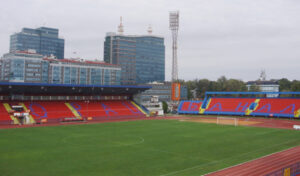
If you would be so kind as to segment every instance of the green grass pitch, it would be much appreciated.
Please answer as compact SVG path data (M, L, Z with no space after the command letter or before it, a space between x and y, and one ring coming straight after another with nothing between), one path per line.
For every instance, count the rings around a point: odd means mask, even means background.
M237 126L233 126L187 122L182 122L175 120L146 120L144 121L135 121L61 126L28 128L8 129L0 129L0 176L9 176L91 176L97 175L106 176L187 176L200 175L227 167L295 146L300 145L300 131Z

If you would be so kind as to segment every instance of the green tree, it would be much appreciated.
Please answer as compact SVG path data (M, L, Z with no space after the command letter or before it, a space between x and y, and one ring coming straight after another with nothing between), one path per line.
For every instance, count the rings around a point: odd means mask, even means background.
M201 79L203 80L198 80L200 81L196 82L197 93L197 97L202 98L204 98L206 90L207 91L212 91L209 89L210 85L210 81L207 79Z
M285 78L281 78L283 79L278 80L279 88L280 91L291 91L292 82Z
M240 80L232 79L230 79L226 81L225 86L225 91L247 91L247 88L244 82Z
M195 80L193 81L188 81L183 84L187 87L188 91L188 99L189 99L193 98L192 93L191 91L195 89L196 89L196 81Z
M227 79L225 76L220 76L222 77L218 78L217 83L217 91L226 91L226 87Z
M295 92L299 92L300 90L300 81L296 80L294 80L293 82L292 80L291 87L291 91Z
M164 101L162 102L163 110L165 114L168 113L168 104Z

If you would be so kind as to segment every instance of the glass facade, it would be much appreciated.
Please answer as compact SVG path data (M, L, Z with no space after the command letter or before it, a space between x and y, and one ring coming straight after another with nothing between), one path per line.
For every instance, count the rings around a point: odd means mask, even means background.
M9 78L13 81L20 82L20 81L24 81L25 76L24 74L25 64L25 60L23 59L15 59L11 61L10 66Z
M52 82L50 83L59 84L61 83L61 78L60 80L61 76L61 69L62 67L57 66L53 66L52 68L52 72L51 76L52 78Z
M104 46L104 61L108 63L121 65L122 70L121 83L125 85L147 83L155 81L163 82L165 79L165 53L164 38L150 35L140 36L135 36L117 35L113 33L108 33L105 39Z
M78 75L77 77L78 73L78 69L76 67L72 67L71 69L71 73L70 77L71 81L71 84L78 84L78 78L77 80Z
M85 68L80 68L80 84L85 84L87 79L87 69Z
M48 83L49 81L48 77L49 73L48 75L49 69L49 65L47 61L42 61L42 83Z
M39 54L25 52L15 51L17 52L5 54L0 60L1 72L0 77L0 81L19 82L45 83L62 84L72 84L95 85L120 85L121 72L121 68L119 66L96 61L91 62L80 60L55 59L51 58L43 58L43 56Z
M27 28L23 28L21 32L17 33L14 34L10 36L10 52L17 51L25 51L31 49L35 50L38 53L44 56L49 56L53 55L57 57L59 59L63 59L64 57L64 39L59 38L58 35L59 31L58 29L43 27L39 27L41 28L33 29Z
M102 71L103 70L99 69L92 68L91 71L91 76L90 80L91 78L91 83L94 84L102 84L102 78L101 80L102 76Z

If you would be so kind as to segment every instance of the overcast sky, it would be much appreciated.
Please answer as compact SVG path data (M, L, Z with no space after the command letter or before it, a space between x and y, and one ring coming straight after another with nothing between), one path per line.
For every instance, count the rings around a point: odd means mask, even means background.
M146 34L147 27L150 23L153 29L153 34L163 36L165 40L166 52L166 79L170 81L171 73L171 33L168 27L169 11L180 10L179 46L178 55L179 78L187 80L208 78L214 80L223 75L229 78L241 79L245 81L258 79L261 69L266 69L267 79L287 78L291 80L300 78L300 0L180 0L94 0L1 0L0 13L0 55L9 52L9 36L16 32L20 32L23 27L36 28L42 26L59 28L59 35L65 39L65 58L80 57L87 59L98 59L103 60L103 44L106 32L116 32L120 17L122 15L125 34Z

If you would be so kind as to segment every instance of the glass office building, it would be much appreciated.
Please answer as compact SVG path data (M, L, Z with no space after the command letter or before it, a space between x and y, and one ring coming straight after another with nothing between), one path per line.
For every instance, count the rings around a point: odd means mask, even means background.
M151 35L136 36L128 35L118 35L114 33L107 33L104 44L104 61L107 63L120 65L122 69L121 83L124 85L137 84L146 83L156 81L163 82L165 79L165 53L164 38L162 37Z
M39 27L41 28L33 29L27 28L23 28L21 32L17 33L14 34L10 36L10 52L17 51L25 51L29 49L34 49L38 53L44 56L49 56L53 55L57 58L59 59L63 59L64 57L64 39L59 38L58 33L59 35L59 31L58 29L43 27Z
M120 85L121 71L120 66L109 64L103 62L97 61L72 60L68 59L57 59L49 57L48 58L36 53L27 51L14 51L16 52L5 54L0 60L0 72L0 81L11 82L45 83L62 84L72 84L95 85Z

